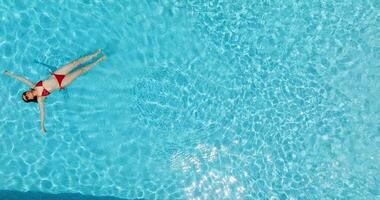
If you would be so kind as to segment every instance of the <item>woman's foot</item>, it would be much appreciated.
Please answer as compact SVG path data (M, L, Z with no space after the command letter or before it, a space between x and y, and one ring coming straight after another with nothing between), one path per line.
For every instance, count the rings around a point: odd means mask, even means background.
M99 58L96 62L100 62L106 60L107 57L104 55L103 56Z
M98 49L92 54L95 56L102 52L102 49Z
M95 66L100 62L106 59L106 56L104 55L98 59L94 62L80 69L82 72L80 73L86 72L93 68Z

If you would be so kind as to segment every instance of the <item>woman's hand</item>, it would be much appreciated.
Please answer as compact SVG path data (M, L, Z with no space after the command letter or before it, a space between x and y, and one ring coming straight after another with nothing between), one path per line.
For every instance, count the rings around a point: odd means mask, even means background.
M45 134L46 132L46 130L44 126L41 126L41 130L42 134Z

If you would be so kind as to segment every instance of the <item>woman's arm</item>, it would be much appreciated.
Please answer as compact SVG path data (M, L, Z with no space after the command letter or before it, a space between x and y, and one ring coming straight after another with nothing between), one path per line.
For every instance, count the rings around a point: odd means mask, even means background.
M37 100L39 105L40 111L40 125L42 133L45 133L46 131L46 129L44 127L44 97L38 97Z
M5 69L4 74L16 79L17 80L18 80L26 84L32 88L34 87L34 84L30 81L27 79L20 76L15 75L6 70Z

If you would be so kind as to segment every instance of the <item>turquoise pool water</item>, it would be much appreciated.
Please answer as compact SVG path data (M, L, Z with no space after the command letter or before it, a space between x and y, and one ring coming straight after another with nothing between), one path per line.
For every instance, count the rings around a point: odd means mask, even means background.
M8 69L35 82L48 76L47 67L36 62L58 67L98 48L103 48L109 59L77 80L66 91L52 94L46 101L46 136L40 135L38 106L23 103L20 96L27 87L5 76L0 76L0 190L39 191L49 193L81 193L87 195L155 199L380 199L379 153L380 137L380 83L380 41L379 18L380 2L375 0L341 1L283 1L271 0L249 1L191 1L158 0L152 1L97 0L65 1L42 1L0 0L0 70Z

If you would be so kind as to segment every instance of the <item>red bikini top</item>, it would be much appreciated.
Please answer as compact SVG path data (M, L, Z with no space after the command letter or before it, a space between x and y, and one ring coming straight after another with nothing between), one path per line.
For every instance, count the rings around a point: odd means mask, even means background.
M47 96L51 93L43 86L43 82L41 81L40 81L34 86L36 87L40 86L44 88L43 89L41 96Z

